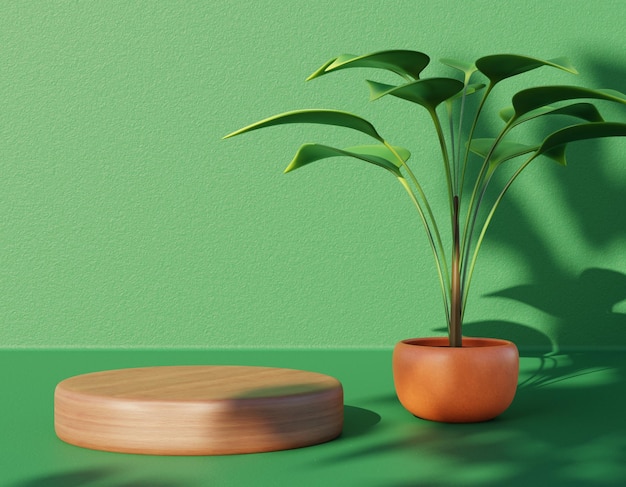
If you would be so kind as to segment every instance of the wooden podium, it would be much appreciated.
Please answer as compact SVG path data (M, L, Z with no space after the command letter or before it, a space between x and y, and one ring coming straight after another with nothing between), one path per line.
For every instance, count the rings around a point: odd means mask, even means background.
M60 382L55 389L55 430L59 438L68 443L91 449L130 453L162 455L217 455L264 452L302 447L329 441L341 433L343 421L343 390L339 381L327 375L290 369L242 366L165 366L105 371L76 376Z

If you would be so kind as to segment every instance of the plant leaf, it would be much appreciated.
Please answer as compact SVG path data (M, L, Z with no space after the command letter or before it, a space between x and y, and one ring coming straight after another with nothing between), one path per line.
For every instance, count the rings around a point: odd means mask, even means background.
M507 160L536 151L539 147L510 141L500 141L491 155L489 162L492 170ZM471 140L470 150L484 159L487 157L492 147L496 140L495 138L480 138Z
M607 137L626 136L626 124L614 122L592 122L570 126L557 131L549 135L543 142L537 151L535 156L544 155L554 160L561 165L566 165L565 151L568 143L587 139Z
M310 80L331 72L347 68L359 67L383 69L391 71L404 77L410 77L414 79L419 79L420 74L430 61L429 56L421 52L409 50L386 50L372 53L360 56L345 54L331 59L306 79Z
M464 73L467 80L477 69L475 63L468 63L464 61L461 61L449 58L444 58L439 61L445 65L451 67L460 71Z
M306 81L308 81L318 77L324 75L327 68L335 62L335 61L339 58L335 57L329 60L308 77L307 76Z
M591 122L601 122L605 121L595 105L591 103L577 103L561 107L552 112L552 114L572 116L578 118Z
M471 84L466 87L465 91L465 95L468 96L473 94L485 88L486 85L482 83L474 83L476 84ZM460 91L445 101L452 101L459 98L463 96L463 90Z
M367 82L370 87L370 100L375 100L381 97L389 94L421 105L431 110L435 109L437 105L460 92L464 86L463 82L450 78L429 78L415 81L399 86L395 86L368 80Z
M370 122L356 115L347 112L335 110L313 109L309 110L299 110L282 113L265 119L237 130L223 137L224 139L257 129L283 124L302 123L309 123L340 126L351 128L366 134L382 142L385 142Z
M397 176L401 176L400 169L404 161L408 160L410 156L410 152L406 149L399 147L394 147L395 152L403 159L400 162L390 149L383 145L375 145L357 146L344 149L340 149L320 144L304 144L300 148L291 162L283 172L287 173L316 161L327 158L341 156L345 156L359 159L370 163L388 170Z
M506 123L507 123L513 118L515 114L515 110L512 105L504 108L499 111L499 117Z
M538 117L546 115L565 115L574 117L591 122L600 122L604 120L596 106L591 103L575 103L559 107L547 106L538 108L519 118L513 125L517 125ZM509 107L500 111L500 116L506 123L515 115L515 111L513 107Z
M610 101L626 104L626 95L614 90L609 90L599 89L595 90L576 86L560 86L550 86L536 87L523 90L515 94L512 99L514 110L515 108L515 117L518 118L531 111L559 101L584 98L595 99Z
M486 56L478 59L475 64L479 71L485 75L493 85L507 78L544 66L550 66L575 74L579 74L566 57L557 58L549 60L543 60L524 56L508 54Z

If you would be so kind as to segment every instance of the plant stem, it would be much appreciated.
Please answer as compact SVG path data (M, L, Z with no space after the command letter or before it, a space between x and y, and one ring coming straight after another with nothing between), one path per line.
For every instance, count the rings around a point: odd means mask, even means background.
M456 195L458 194L458 185L459 179L457 158L457 154L455 136L455 130L453 116L453 105L448 99L446 102L446 108L448 116L449 129L450 139L450 143L452 158L452 162L451 166L452 170L453 190L453 194ZM461 133L459 130L459 138L461 137ZM459 129L462 127L459 125ZM459 141L459 147L460 145L460 140ZM460 156L460 152L458 155Z
M453 213L453 198L454 194L452 178L450 166L450 162L445 138L438 115L434 109L428 109L429 112L432 118L436 130L440 145L446 177L447 188L448 190L449 202L451 214Z
M463 293L463 300L466 300L468 295L471 281L478 254L480 248L486 232L491 222L495 212L505 194L513 182L526 167L536 158L536 154L533 154L530 158L523 163L510 178L498 196L491 208L482 227L481 232L478 238L464 284Z
M453 223L454 221L453 236L452 273L451 278L451 297L449 329L449 342L451 347L462 347L462 307L460 256L460 240L459 217L459 197L454 195L453 202Z
M446 254L443 245L443 243L437 222L433 214L432 210L424 192L416 177L408 165L404 162L404 167L411 181L416 188L424 204L426 211L426 213L430 219L434 236L438 249L438 251L441 256L441 263L446 283L449 288L450 284Z
M461 100L461 104L459 116L458 133L458 140L457 144L456 157L453 157L457 166L455 170L456 177L455 182L455 186L456 194L461 198L463 190L463 181L466 164L462 164L461 155L462 140L464 115L465 111L465 106L467 95L467 90L471 77L471 73L465 73L463 91ZM463 170L463 177L460 176L462 166ZM452 150L455 150L453 142L452 144Z
M402 165L418 193L423 203L423 207L416 198L409 185L408 187L403 184L409 193L420 214L426 229L429 234L429 238L433 238L435 242L439 259L437 264L441 267L446 286L449 288L450 284L447 260L441 236L437 222L433 214L431 207L425 194L415 175L408 165L391 145L384 141L384 144L394 155Z
M480 209L485 193L493 172L489 164L491 158L495 150L499 143L508 132L512 126L512 118L498 135L489 151L485 157L476 181L470 200L467 212L465 225L462 242L463 256L463 271L461 287L465 296L466 278L468 268L466 264L471 252L471 244ZM468 148L471 142L471 138L468 142Z
M480 115L488 97L494 85L490 83L485 90L485 91L477 109L469 131L464 156L462 162L460 161L462 165L461 180L459 184L459 193L462 197L465 180L465 175L470 152L470 144L477 126ZM459 145L461 143L459 139ZM471 208L471 202L469 207ZM467 220L466 225L467 227Z
M445 265L445 258L441 259L434 241L432 232L429 226L422 208L418 200L407 181L404 177L399 176L397 178L409 195L419 213L422 222L425 228L430 246L435 260L438 276L443 298L444 310L447 322L450 323L449 303L444 279L444 275L442 271L442 260Z

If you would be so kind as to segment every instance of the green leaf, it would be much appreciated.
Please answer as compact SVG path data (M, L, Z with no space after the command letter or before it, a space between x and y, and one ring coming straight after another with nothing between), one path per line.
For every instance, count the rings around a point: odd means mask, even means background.
M515 110L512 105L499 111L499 116L503 121L507 123L513 118L515 114Z
M482 83L478 83L474 84L471 84L466 87L465 91L465 95L468 96L473 94L485 88L486 85ZM452 101L459 98L463 96L463 91L460 91L448 99L447 101Z
M544 66L554 67L574 74L579 74L567 58L557 58L549 60L543 60L524 56L507 54L485 56L476 61L476 67L490 80L493 85L507 78Z
M564 115L574 117L591 122L600 122L604 120L596 106L591 103L576 103L560 107L546 106L532 111L516 120L513 125L517 125L538 117L546 115ZM506 123L515 115L515 111L513 107L509 107L500 111L500 116Z
M430 61L430 57L421 52L409 50L387 50L359 56L345 54L331 59L306 79L310 80L331 72L343 69L356 67L384 69L391 71L404 77L410 77L414 79L419 79L420 74Z
M389 94L421 105L431 110L435 110L436 106L460 92L464 86L463 82L450 78L428 78L426 79L414 81L403 85L395 86L368 80L370 88L370 99L374 100Z
M579 118L591 122L600 122L604 121L596 106L591 103L576 103L560 107L559 107L546 112L545 114L556 115L564 115Z
M294 158L284 172L287 173L316 161L332 157L345 156L362 160L383 168L388 170L397 176L401 176L400 169L404 161L408 160L410 156L410 152L406 149L399 147L393 148L403 161L398 160L395 154L387 147L383 145L375 145L357 146L344 149L340 149L320 144L304 144L300 148Z
M326 69L336 61L339 58L335 57L329 60L325 63L306 79L306 81L316 78L325 74Z
M515 112L515 117L518 118L531 111L560 101L585 98L609 101L626 104L626 95L614 90L606 90L600 89L596 90L575 86L545 86L526 89L515 94L512 99L513 105Z
M536 156L540 155L544 155L554 160L562 165L566 165L565 151L568 143L587 139L607 137L626 136L626 124L614 122L594 122L570 126L557 131L549 135L543 142L537 151Z
M467 80L477 69L475 63L468 63L464 61L461 61L449 58L444 58L439 60L443 64L458 70L464 73Z
M309 110L300 110L287 112L273 116L242 128L223 137L224 139L257 129L283 124L302 123L308 123L340 126L354 129L370 136L382 142L385 142L370 122L356 115L346 112L334 110L314 109Z
M537 147L510 141L500 141L491 155L489 162L491 170L508 160L522 155L530 153L538 149ZM484 159L488 156L491 149L496 140L495 138L481 138L472 140L470 146L470 150Z

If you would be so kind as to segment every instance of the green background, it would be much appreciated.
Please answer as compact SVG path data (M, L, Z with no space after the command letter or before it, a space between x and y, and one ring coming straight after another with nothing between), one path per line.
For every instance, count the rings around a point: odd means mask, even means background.
M364 79L373 73L355 70L304 83L305 78L331 56L396 48L420 49L434 57L474 58L505 51L545 58L567 55L582 74L577 77L546 68L520 77L520 83L570 83L626 91L626 5L623 0L429 1L390 1L348 0L224 2L202 1L0 2L0 347L9 348L196 348L388 348L402 338L441 333L443 314L431 255L411 203L393 178L376 168L356 163L324 164L283 176L282 171L301 142L356 144L352 133L303 126L266 130L223 142L220 136L254 121L291 108L334 107L365 115L391 142L422 150L414 165L427 177L431 168L439 169L431 126L409 106L384 100L369 104ZM580 144L570 151L568 169L540 160L517 183L497 215L480 258L467 319L466 334L512 338L523 348L626 347L626 163L624 139ZM609 118L624 118L626 109L608 107ZM502 85L502 105L517 81Z

